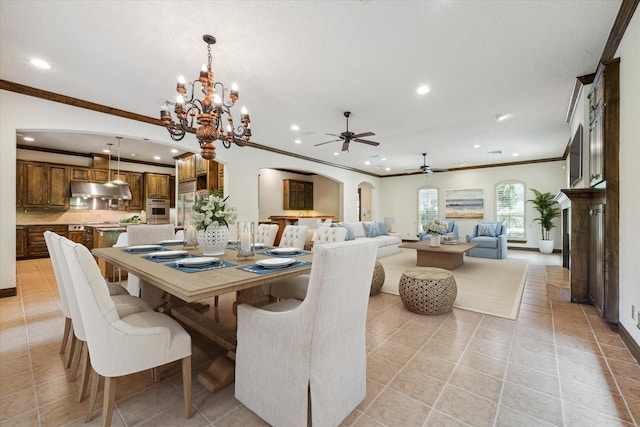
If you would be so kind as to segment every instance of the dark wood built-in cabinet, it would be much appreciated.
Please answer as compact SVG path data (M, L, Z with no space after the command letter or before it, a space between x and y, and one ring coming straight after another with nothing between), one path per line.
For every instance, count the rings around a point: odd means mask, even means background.
M16 208L54 209L65 210L69 208L68 166L28 161L17 161L16 166L17 170L16 177Z
M177 175L178 183L183 183L195 181L195 191L205 190L209 190L224 194L224 165L213 160L205 160L201 155L189 153L178 157L176 176Z
M568 227L563 236L563 250L569 251L569 256L563 256L563 265L571 270L571 298L573 302L593 304L608 323L617 325L619 312L619 95L619 58L600 64L589 95L590 118L589 151L590 155L589 188L563 189L557 198L563 208L563 224Z
M313 183L309 182L286 179L283 182L283 210L313 210Z
M145 187L145 192L146 198L163 199L170 199L170 182L168 174L150 173L144 173L145 181L144 183Z

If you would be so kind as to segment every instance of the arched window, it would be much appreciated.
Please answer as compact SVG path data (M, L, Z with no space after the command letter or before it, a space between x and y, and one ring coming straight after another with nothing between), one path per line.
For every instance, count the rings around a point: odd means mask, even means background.
M496 185L496 205L497 219L503 222L507 228L507 238L522 239L526 239L525 214L525 186L522 182L510 181Z
M418 189L418 233L422 231L422 225L431 219L434 219L438 217L438 190L435 188L423 188Z

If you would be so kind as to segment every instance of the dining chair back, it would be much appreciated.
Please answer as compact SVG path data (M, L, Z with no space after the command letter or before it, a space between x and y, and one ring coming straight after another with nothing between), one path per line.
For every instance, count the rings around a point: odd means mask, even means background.
M304 250L305 243L307 239L308 230L308 226L301 226L287 225L285 227L280 240L279 247L290 247L297 248L300 250Z
M268 246L273 246L279 227L277 224L259 224L256 230L255 237L255 243L259 243Z
M115 378L153 368L182 359L183 392L186 417L191 418L191 336L174 320L166 315L152 311L133 313L121 318L116 306L105 287L100 271L94 258L86 247L65 239L61 244L65 260L70 274L86 335L93 372L105 378L105 385L103 407L103 425L110 425L115 397L116 385ZM90 407L92 408L96 398L99 379L94 375L92 386Z
M366 394L366 354L365 333L366 317L370 287L378 245L373 239L362 239L321 245L315 250L307 295L303 302L289 300L259 308L241 303L237 308L237 336L235 397L269 424L281 426L301 426L305 425L324 426L337 426L362 402Z

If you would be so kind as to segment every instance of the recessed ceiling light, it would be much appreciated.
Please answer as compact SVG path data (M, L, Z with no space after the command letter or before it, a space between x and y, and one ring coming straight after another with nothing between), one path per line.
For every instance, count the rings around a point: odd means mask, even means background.
M338 152L334 152L334 156L337 156L341 153Z
M39 68L44 69L50 69L51 67L51 65L47 62L44 60L36 58L34 58L30 60L31 64Z
M459 163L458 166L462 167L463 165L464 167L464 163Z
M495 119L498 121L502 121L512 116L509 114L499 114L495 116Z
M171 149L171 153L175 154L179 152L178 151L177 149Z
M365 165L370 165L370 161L365 161Z
M291 126L291 130L298 131L300 129L298 125L294 124Z
M512 156L514 157L518 157L519 155L519 153L513 153Z
M159 156L154 156L154 160L159 160L162 158Z
M303 143L302 142L300 139L296 139L294 142L294 143L299 144Z
M387 159L383 157L381 160L384 161L388 160Z
M137 155L135 153L131 153L131 157L135 157Z
M108 149L103 149L103 151L102 149L103 153L110 153L110 150Z
M23 139L24 141L33 142L34 140L34 138L30 137L24 137Z
M426 93L430 92L430 88L428 86L424 85L423 86L419 86L417 89L417 93L421 95L428 94Z
M385 170L385 171L389 171L392 169L390 167L386 167Z
M474 147L472 148L479 148L482 146L478 144L476 144L472 146Z

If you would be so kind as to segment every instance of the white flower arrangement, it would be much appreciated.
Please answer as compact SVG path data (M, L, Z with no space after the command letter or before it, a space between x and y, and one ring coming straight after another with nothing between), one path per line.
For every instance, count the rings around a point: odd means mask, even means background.
M191 221L197 230L206 230L211 227L224 226L228 228L230 224L234 224L237 219L237 211L235 207L230 207L227 203L229 196L223 199L219 193L209 192L209 194L197 196L192 209L191 217Z
M434 218L436 219L430 220L425 224L426 231L429 231L437 234L442 235L446 233L448 226L448 224L438 218Z

